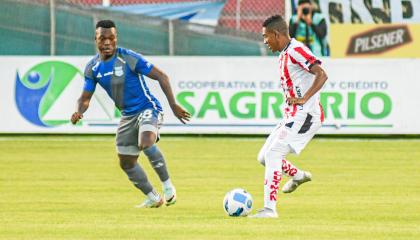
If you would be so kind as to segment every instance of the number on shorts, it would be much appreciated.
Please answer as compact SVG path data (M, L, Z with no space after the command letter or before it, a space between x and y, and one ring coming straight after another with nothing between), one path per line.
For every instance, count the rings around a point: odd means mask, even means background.
M138 119L140 120L138 121L150 121L153 116L153 111L150 109L148 109L144 111L140 114Z

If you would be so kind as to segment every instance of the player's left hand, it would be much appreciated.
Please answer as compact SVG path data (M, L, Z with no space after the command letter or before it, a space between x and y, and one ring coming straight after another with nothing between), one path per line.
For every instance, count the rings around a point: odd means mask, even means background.
M286 101L289 105L302 105L306 103L306 99L304 98L297 98L289 97L291 98L287 98Z
M189 121L191 116L192 115L180 106L177 104L173 104L171 107L173 112L178 119L184 124L186 124L186 121Z

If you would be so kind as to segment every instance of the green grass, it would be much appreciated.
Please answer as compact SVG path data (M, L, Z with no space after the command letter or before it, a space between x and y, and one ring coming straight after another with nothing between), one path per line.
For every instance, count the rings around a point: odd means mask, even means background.
M232 218L225 216L222 207L222 199L227 191L236 187L244 187L254 196L254 210L263 206L263 167L257 163L256 156L264 138L244 138L164 137L159 145L166 157L171 175L178 191L178 201L176 205L157 209L133 209L134 205L139 203L144 198L128 181L125 175L119 168L114 149L114 138L109 136L99 137L35 137L0 137L0 239L212 239L364 239L420 239L420 140L370 140L314 139L300 155L288 158L297 166L312 172L314 180L306 184L290 195L279 194L278 208L280 217L276 219L262 219ZM153 184L161 189L158 179L142 155L140 160Z

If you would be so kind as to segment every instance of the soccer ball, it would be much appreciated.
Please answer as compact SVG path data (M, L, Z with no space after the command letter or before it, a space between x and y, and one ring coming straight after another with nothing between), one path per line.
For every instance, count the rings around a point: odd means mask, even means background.
M226 194L223 201L223 207L226 213L230 216L235 217L242 216L246 216L251 212L252 208L253 200L251 195L246 191L245 190L240 188L236 188L226 193Z

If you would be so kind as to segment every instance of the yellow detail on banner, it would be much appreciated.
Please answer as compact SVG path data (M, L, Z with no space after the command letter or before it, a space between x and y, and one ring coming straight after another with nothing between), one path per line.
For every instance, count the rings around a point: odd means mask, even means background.
M332 24L330 27L330 39L331 57L339 58L348 57L362 57L385 58L420 58L420 24Z

